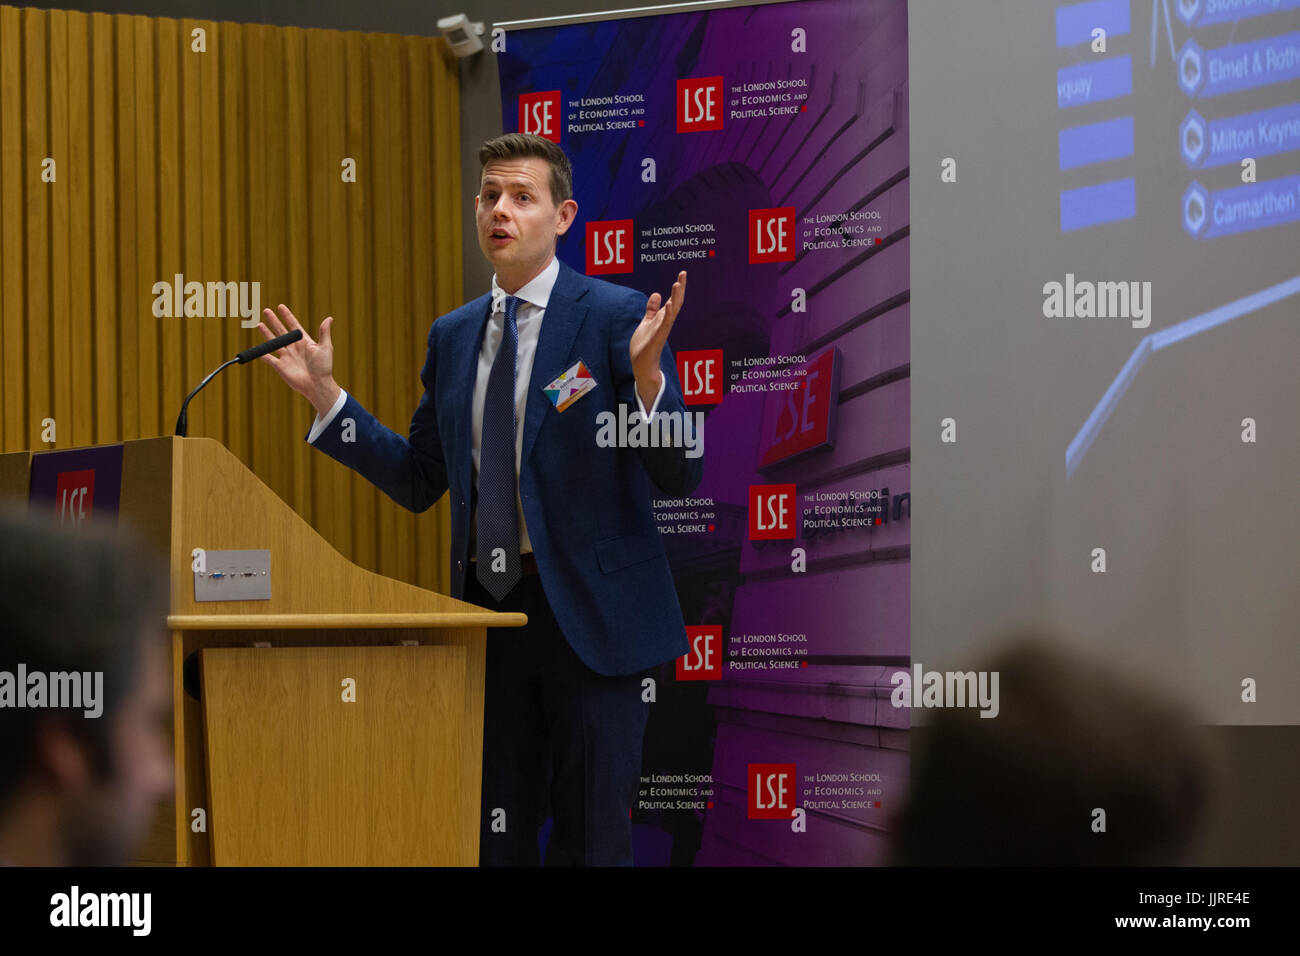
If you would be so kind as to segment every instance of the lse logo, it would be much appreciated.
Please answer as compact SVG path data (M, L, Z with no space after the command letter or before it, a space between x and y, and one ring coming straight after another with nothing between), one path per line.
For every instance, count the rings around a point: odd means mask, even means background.
M719 404L722 400L722 373L723 349L711 350L688 350L677 353L678 371L683 390L683 397L685 405L708 404Z
M518 128L521 133L538 135L558 144L560 139L561 90L549 90L520 95L518 104L519 116Z
M56 513L61 525L70 521L76 527L91 516L93 506L95 469L78 470L58 473L56 489Z
M686 630L690 646L690 650L676 660L676 677L677 681L690 680L721 680L721 657L722 625L711 625L709 626L687 626Z
M837 401L841 372L841 361L838 347L831 347L809 362L803 371L798 388L786 390L772 397L765 409L764 437L766 444L760 455L758 469L763 470L824 447L833 447L837 415Z
M748 260L750 264L789 261L795 260L794 235L795 206L749 210L749 225Z
M723 130L722 106L723 76L711 76L677 80L676 89L676 133Z
M747 764L748 792L748 819L788 819L794 807L794 791L796 772L795 763L783 764Z
M749 540L795 539L794 511L795 507L795 484L749 485Z
M632 241L633 233L633 219L587 222L586 227L586 274L593 275L616 273L629 273L633 271Z

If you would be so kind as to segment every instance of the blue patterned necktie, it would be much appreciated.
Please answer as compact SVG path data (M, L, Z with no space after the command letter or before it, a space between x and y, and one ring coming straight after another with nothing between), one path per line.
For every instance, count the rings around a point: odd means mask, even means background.
M505 317L502 339L490 371L482 419L478 484L476 576L485 588L499 603L521 578L520 543L516 502L516 427L515 386L518 339L516 316L520 298L509 295L505 300ZM504 552L504 563L492 553L498 548Z

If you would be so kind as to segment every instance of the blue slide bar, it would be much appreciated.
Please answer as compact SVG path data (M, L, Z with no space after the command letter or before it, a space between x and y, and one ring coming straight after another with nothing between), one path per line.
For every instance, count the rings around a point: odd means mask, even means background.
M1064 170L1131 156L1134 154L1134 121L1131 115L1088 125L1064 129L1058 133L1059 169Z
M1092 30L1099 27L1105 30L1107 38L1124 35L1130 33L1129 0L1093 0L1056 9L1056 45L1060 48L1092 41Z
M1183 5L1179 5L1179 16L1192 27L1207 26L1229 21L1235 21L1252 18L1300 7L1300 0L1199 0L1194 7L1194 12L1190 18L1183 12Z
M1300 221L1300 174L1212 192L1209 198L1209 219L1201 238L1209 239L1291 223Z
M1204 135L1207 152L1202 164L1206 168L1239 163L1246 157L1256 158L1300 149L1300 101L1254 112L1220 118L1208 122Z
M1300 31L1204 51L1202 55L1205 80L1195 95L1207 97L1289 82L1300 78ZM1180 54L1180 69L1184 55ZM1194 48L1191 55L1197 56Z
M1136 214L1136 190L1134 178L1127 178L1066 191L1060 193L1060 227L1062 232L1079 229L1114 221L1134 218Z
M1080 64L1058 70L1057 89L1059 108L1069 108L1126 96L1132 93L1132 63L1130 55Z

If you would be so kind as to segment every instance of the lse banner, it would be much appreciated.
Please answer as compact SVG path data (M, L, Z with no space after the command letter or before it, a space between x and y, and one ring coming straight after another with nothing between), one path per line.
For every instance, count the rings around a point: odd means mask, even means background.
M690 650L658 670L646 736L640 792L633 813L637 865L867 865L885 862L890 812L897 809L908 773L908 711L891 706L892 674L909 666L909 277L907 19L905 0L809 0L509 31L499 60L504 130L539 134L561 145L573 163L577 220L557 249L572 268L642 291L667 293L680 269L689 273L687 300L669 339L691 418L702 415L703 482L690 498L657 498L655 510L677 581Z
M76 528L93 517L111 523L117 520L121 486L123 444L98 447L34 453L32 457L28 505L30 512L43 511L59 524Z

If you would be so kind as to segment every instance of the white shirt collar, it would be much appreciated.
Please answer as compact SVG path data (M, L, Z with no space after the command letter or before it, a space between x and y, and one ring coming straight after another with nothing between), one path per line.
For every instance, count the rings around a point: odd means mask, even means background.
M514 295L526 302L543 309L547 307L550 295L559 273L559 258L553 255L547 266L536 276L517 291ZM498 307L494 307L494 311L503 311L506 295L499 285L495 272L492 278L492 302Z

